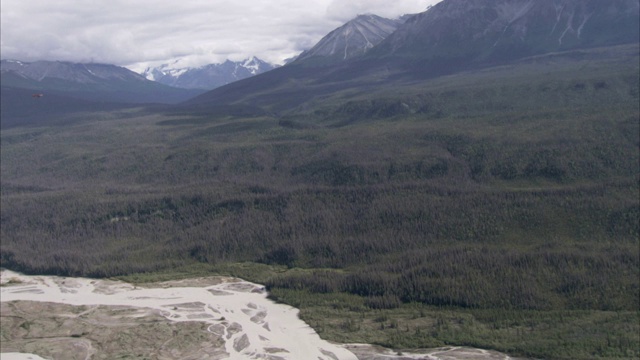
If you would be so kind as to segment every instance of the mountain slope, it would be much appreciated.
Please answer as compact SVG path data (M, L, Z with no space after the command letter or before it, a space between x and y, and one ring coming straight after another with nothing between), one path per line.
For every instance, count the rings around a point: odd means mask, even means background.
M253 57L243 61L235 62L228 60L220 64L211 64L196 68L185 68L177 67L172 64L166 64L153 68L148 68L141 74L145 77L150 80L174 87L190 89L205 89L209 90L243 79L274 69L275 66L255 57Z
M638 0L587 1L579 0L490 0L446 0L411 18L393 33L363 55L330 64L306 61L296 61L280 69L232 84L194 98L187 103L204 107L225 104L244 104L263 107L267 110L280 114L309 107L310 102L336 95L341 91L350 91L350 96L390 87L463 71L510 63L532 56L623 44L638 44L639 34ZM566 56L582 56L579 54L566 54Z
M380 17L372 14L359 16L331 32L323 38L311 49L302 53L296 60L296 62L311 61L326 63L343 61L363 54L379 43L392 33L403 23L405 18L402 20L393 20Z
M454 59L458 61L489 62L502 62L533 55L565 50L639 42L638 20L639 0L614 0L610 1L586 0L447 0L412 18L384 41L371 53L370 57L401 57L419 60Z
M43 126L64 124L66 125L91 120L82 114L101 112L111 112L116 113L121 110L135 107L140 105L90 100L66 96L58 92L47 92L37 95L31 89L21 88L14 88L2 86L0 90L0 127L4 129L19 126Z
M88 100L93 101L131 103L174 103L186 100L201 92L197 91L174 88L147 80L142 76L125 68L113 65L103 64L86 64L52 61L39 61L31 63L8 60L2 60L0 64L0 74L3 87L17 88L49 93L53 92L62 96Z

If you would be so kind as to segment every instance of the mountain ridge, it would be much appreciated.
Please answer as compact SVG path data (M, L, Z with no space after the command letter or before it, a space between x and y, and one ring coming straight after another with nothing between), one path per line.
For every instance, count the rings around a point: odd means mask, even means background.
M236 61L226 60L225 62L216 64L210 64L198 67L181 67L176 65L179 61L172 63L165 64L155 67L148 67L140 74L150 80L174 87L189 89L202 89L209 90L271 70L278 66L266 62L256 57L251 57L241 61Z
M364 92L394 83L411 83L463 71L507 64L524 58L556 52L570 52L575 50L638 43L639 29L638 0L614 0L605 2L572 0L546 0L542 1L522 0L494 0L490 1L468 0L446 0L410 18L394 32L364 54L343 61L331 63L304 61L296 61L275 71L253 77L198 96L184 104L206 107L232 103L264 107L279 113L291 111L310 101L348 90L353 93Z
M45 61L25 62L18 60L2 60L0 63L0 69L3 73L12 71L25 78L41 82L47 78L54 78L73 81L81 83L97 83L100 79L105 80L112 79L135 80L143 81L144 79L136 73L124 68L109 64L87 63L77 63L61 61Z
M448 0L439 3L409 20L371 52L369 56L394 56L430 59L438 57L464 59L476 62L488 61L497 62L549 52L634 42L638 42L638 13L640 6L637 0L588 1L576 0L493 0L489 1L469 0Z
M1 60L0 65L0 73L3 88L29 89L35 91L53 93L66 97L95 101L127 103L176 103L186 100L202 92L176 88L153 82L130 70L116 65L91 63L76 63L60 61L47 61L25 62L17 60Z
M329 63L338 62L362 55L379 43L396 30L408 18L404 17L397 19L388 19L372 14L361 14L339 27L329 33L310 49L301 53L293 63L310 62L314 61L324 63Z

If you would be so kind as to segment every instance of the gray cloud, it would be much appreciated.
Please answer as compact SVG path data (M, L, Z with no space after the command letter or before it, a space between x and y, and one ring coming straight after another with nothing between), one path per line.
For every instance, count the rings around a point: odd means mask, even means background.
M183 0L172 2L160 2L153 0L4 0L0 1L1 51L2 58L28 61L53 60L109 63L137 68L150 64L166 63L179 59L181 66L195 66L227 60L240 60L254 55L268 61L278 63L312 46L323 36L346 21L361 13L373 13L383 16L392 17L407 13L421 11L438 0L401 0L391 3L387 1L290 0L252 1L226 0Z
M392 2L387 0L353 0L349 1L339 0L333 0L329 5L327 9L327 14L329 18L343 21L348 21L356 15L370 13L385 17L393 18L408 13L415 13L423 11L430 5L440 1L406 0L396 0Z

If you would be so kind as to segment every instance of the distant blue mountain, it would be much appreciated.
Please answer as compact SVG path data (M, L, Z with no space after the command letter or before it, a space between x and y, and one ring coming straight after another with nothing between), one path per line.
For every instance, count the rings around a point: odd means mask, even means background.
M25 62L14 60L1 60L0 65L0 76L3 89L9 88L24 89L47 93L54 93L66 97L105 102L134 103L176 103L190 98L202 92L198 91L175 88L151 81L140 75L123 67L105 64L88 64L54 61L47 61Z
M183 68L175 66L175 64L165 64L158 67L151 67L146 69L142 74L146 78L163 84L175 87L189 89L204 89L209 90L274 69L276 66L268 63L255 57L252 57L243 61L235 62L228 60L220 64L210 64L205 66L194 68Z

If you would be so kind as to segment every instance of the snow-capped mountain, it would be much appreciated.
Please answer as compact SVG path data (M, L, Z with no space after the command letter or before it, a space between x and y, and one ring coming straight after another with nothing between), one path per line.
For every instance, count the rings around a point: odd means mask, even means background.
M296 61L304 61L310 59L323 62L343 61L363 54L386 38L411 16L407 16L393 20L370 14L365 15L360 15L338 28L334 30L324 37L312 48L299 55Z
M275 66L255 57L252 57L243 61L235 62L228 60L220 64L211 64L196 68L186 68L177 66L178 61L173 63L145 69L142 75L148 79L170 86L189 89L205 89L209 90L274 69Z
M370 87L381 89L390 84L429 78L515 62L534 56L566 51L638 43L640 0L445 0L424 11L409 18L387 37L361 55L344 60L344 52L352 42L342 41L349 33L363 35L353 22L335 30L313 48L291 63L260 76L251 78L211 91L189 100L189 105L216 106L245 103L253 108L257 106L270 112L298 111L315 101L347 89L370 92ZM321 44L335 38L335 47ZM373 44L368 34L360 39L366 44L365 37ZM314 52L318 56L306 58ZM355 28L348 32L350 24Z

